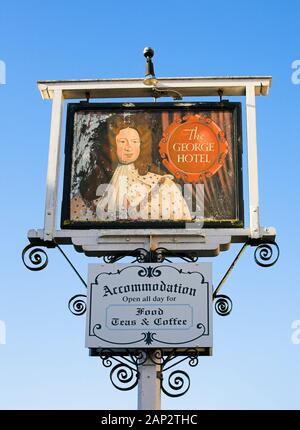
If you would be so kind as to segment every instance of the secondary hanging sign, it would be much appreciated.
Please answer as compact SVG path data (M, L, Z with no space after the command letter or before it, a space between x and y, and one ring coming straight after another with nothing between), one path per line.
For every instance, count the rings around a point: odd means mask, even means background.
M107 265L89 264L88 306L86 334L86 347L91 348L117 349L140 348L203 348L203 353L211 354L212 344L212 319L211 314L212 298L211 263L193 263L177 265L156 264L152 263L144 264L111 264Z

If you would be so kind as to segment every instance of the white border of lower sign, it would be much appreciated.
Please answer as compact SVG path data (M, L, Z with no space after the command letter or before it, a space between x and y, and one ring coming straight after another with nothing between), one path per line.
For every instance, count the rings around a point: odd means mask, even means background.
M142 264L111 264L107 265L89 264L88 301L87 311L86 344L87 348L107 348L111 349L132 348L212 348L212 296L211 263L161 264L154 263Z

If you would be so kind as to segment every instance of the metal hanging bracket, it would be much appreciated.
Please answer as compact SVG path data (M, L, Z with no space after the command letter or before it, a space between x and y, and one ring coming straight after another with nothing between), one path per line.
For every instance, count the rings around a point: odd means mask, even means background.
M156 99L162 97L172 97L174 101L175 100L182 100L183 98L181 94L177 91L169 89L164 89L162 90L156 87L152 88L153 97Z

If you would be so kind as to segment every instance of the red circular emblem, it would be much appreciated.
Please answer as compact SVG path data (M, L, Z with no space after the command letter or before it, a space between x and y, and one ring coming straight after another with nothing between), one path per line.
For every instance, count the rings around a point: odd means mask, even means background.
M194 183L202 182L204 176L209 178L216 173L224 163L228 150L228 145L224 133L218 125L212 120L204 115L197 114L187 116L170 124L165 131L159 145L159 150L163 163L170 172L174 174L176 178L185 180L183 182Z

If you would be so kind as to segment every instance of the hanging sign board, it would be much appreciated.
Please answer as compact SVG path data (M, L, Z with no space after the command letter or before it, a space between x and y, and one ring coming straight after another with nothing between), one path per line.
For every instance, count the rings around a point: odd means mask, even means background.
M73 103L68 105L66 135L64 183L61 228L113 228L184 227L186 223L201 223L206 227L243 227L242 170L241 107L239 103L137 103L113 104Z
M143 348L204 348L209 355L212 347L212 298L211 263L190 263L175 265L155 264L151 263L145 264L111 264L107 265L89 264L88 297L86 335L86 348L116 349Z

